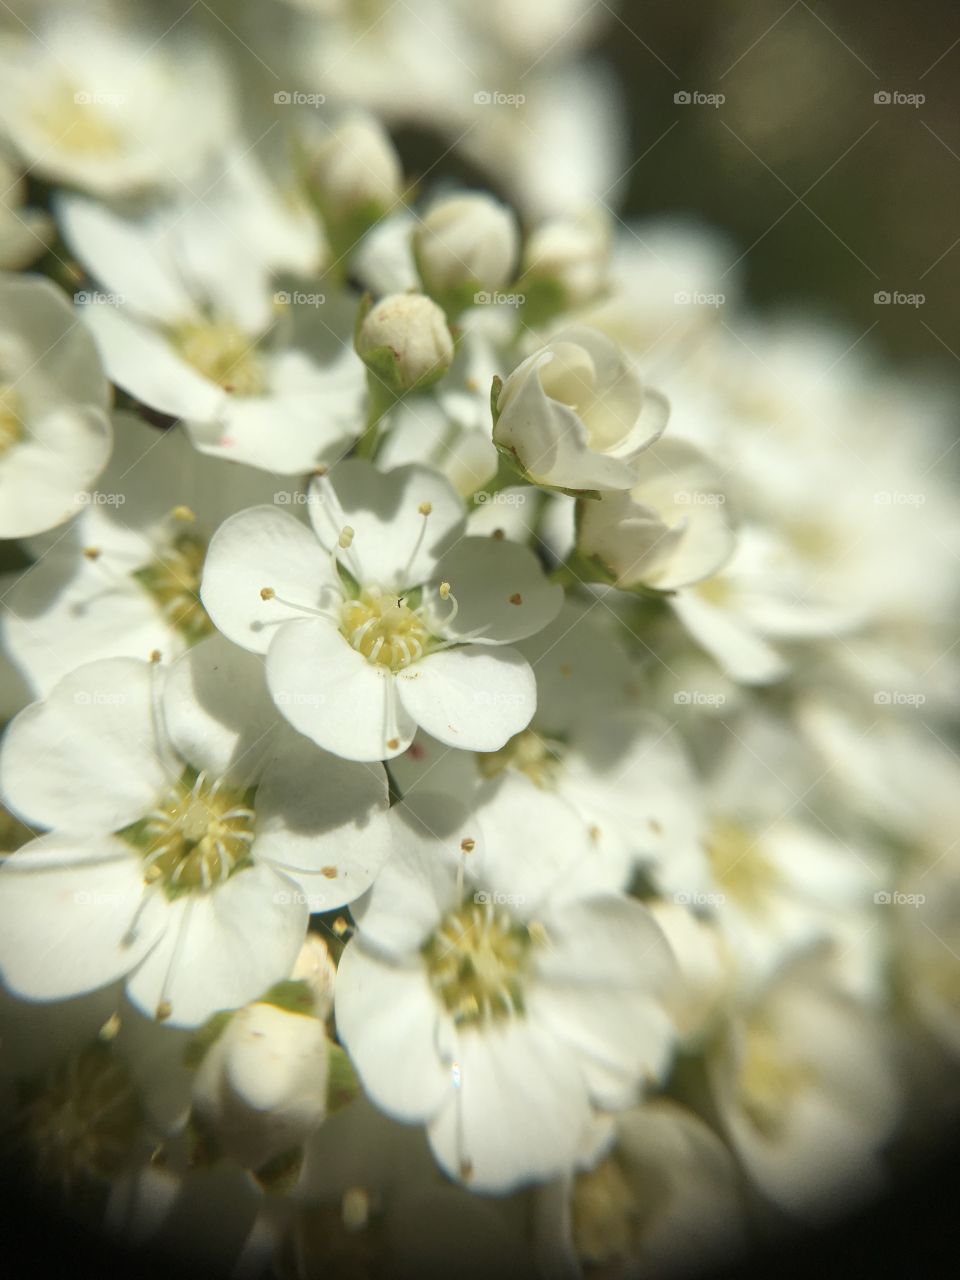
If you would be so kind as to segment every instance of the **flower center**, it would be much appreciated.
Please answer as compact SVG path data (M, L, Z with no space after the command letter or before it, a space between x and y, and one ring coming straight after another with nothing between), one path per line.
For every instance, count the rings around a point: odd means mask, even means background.
M555 788L561 761L561 744L546 740L533 730L527 729L512 737L498 752L478 753L475 758L480 775L486 779L494 778L509 768L525 774L540 790L551 790Z
M630 1175L615 1154L605 1157L594 1169L576 1174L571 1199L571 1222L574 1245L580 1259L590 1265L600 1265L634 1256L645 1226L655 1215L655 1209L664 1195L660 1182L657 1178L641 1179Z
M0 385L0 457L21 440L24 434L24 427L21 417L21 403L20 396L12 386Z
M345 601L341 608L340 630L351 646L371 663L396 672L420 660L431 640L431 635L418 610L410 608L401 597L383 592L377 587L365 587L357 598Z
M144 854L145 867L144 876L147 884L160 883L169 896L198 889L205 890L226 879L249 860L255 815L246 794L223 787L219 779L210 784L202 772L191 785L185 780L172 787L145 819L123 834Z
M135 572L134 576L156 601L169 625L183 634L188 643L194 643L212 632L213 626L201 602L199 593L207 545L206 541L194 532L182 532L147 566Z
M758 1022L748 1026L738 1085L740 1103L752 1123L766 1136L773 1137L784 1128L787 1110L798 1094L813 1081L813 1072L809 1065L788 1056L784 1051L781 1040L768 1025Z
M27 1090L27 1126L41 1177L69 1192L88 1179L116 1177L130 1160L141 1123L141 1110L126 1068L108 1045L98 1041L68 1058L41 1083Z
M72 82L62 81L43 95L33 112L34 121L57 148L90 157L104 157L118 155L124 148L124 136L103 108L114 109L120 99L111 107L106 99L81 90Z
M266 379L263 363L257 351L255 342L248 334L229 322L208 322L183 325L173 332L173 340L183 358L198 372L230 393L240 396L253 396L263 393L266 388Z
M520 924L505 910L495 905L488 894L477 894L475 899L469 900L448 914L421 949L431 987L458 1025L481 1024L524 1012L522 986L529 964L531 946L535 940L534 927Z
M743 906L754 910L761 908L777 881L777 875L762 847L747 828L732 820L718 820L713 825L705 842L708 859L719 886Z

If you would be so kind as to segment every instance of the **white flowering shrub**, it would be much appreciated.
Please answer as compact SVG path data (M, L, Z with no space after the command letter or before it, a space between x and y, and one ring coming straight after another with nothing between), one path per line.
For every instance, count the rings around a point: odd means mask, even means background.
M67 3L44 3L0 40L0 123L4 142L0 296L0 535L11 553L0 586L0 1015L3 1105L27 1137L16 1158L70 1197L98 1185L108 1222L136 1241L170 1245L181 1199L223 1244L221 1264L342 1274L425 1274L449 1256L448 1273L661 1274L742 1251L778 1222L821 1220L892 1177L886 1153L915 1094L960 1052L960 766L949 744L957 702L958 502L941 460L951 445L941 400L888 372L861 341L792 320L758 322L737 303L715 239L663 223L636 232L606 215L589 161L595 121L544 94L522 126L514 70L542 42L557 80L569 75L584 4L388 6L377 35L351 55L358 16L347 3L277 3L237 7L236 29L194 15L165 33L125 6L81 19ZM387 126L439 117L452 145L489 174L491 192L405 174ZM570 125L570 155L549 169L535 147ZM469 75L451 50L476 51Z

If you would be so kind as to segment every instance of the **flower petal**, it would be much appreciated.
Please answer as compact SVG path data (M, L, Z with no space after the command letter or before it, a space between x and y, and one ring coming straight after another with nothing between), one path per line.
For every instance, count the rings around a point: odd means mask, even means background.
M441 742L472 751L496 751L528 724L536 708L536 682L530 665L516 650L508 648L489 649L476 645L466 645L431 654L398 674L397 689L403 709L413 720ZM411 734L401 749L409 745Z
M563 587L548 581L538 560L529 548L513 541L479 537L465 537L439 561L436 581L448 581L458 603L458 610L452 622L443 624L443 634L454 639L474 639L481 643L510 643L530 636L552 622L559 612L564 600ZM435 587L430 596L436 616L442 620L450 609L438 596Z

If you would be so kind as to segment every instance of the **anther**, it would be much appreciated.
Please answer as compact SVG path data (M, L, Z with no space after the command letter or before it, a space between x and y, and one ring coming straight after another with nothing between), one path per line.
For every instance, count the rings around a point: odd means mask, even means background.
M150 664L156 665L160 663L162 659L161 650L155 649L151 651L149 658Z
M419 513L425 517L430 515L432 512L432 504L429 502L424 502L419 505Z
M171 510L171 517L176 520L181 522L188 523L195 521L196 519L195 513L188 507L184 505L178 505Z
M476 848L476 841L471 838L464 838L459 845L461 850L465 855L470 853Z
M337 874L336 868L332 866L326 866L321 869L321 874L326 878L331 879L335 879Z
M102 552L101 548L91 546L83 549L83 553L84 557L91 561L96 561L101 556Z
M275 598L276 594L275 590L270 587L265 587L260 589L260 597L264 602Z
M155 1018L159 1022L165 1021L171 1017L173 1010L171 1002L167 999L163 999L158 1003L155 1014Z
M354 529L348 525L343 527L338 538L338 544L340 548L345 550L351 547L355 534Z
M523 603L522 597L520 593L514 593L509 597L508 602L513 605L518 606Z

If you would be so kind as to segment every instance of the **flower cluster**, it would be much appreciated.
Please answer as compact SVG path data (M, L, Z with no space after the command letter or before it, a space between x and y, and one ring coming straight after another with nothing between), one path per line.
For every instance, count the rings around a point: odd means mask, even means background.
M107 1212L137 1239L172 1240L181 1196L223 1244L223 1266L295 1256L305 1278L338 1260L358 1275L396 1255L411 1275L434 1266L443 1240L481 1270L536 1265L544 1276L665 1270L743 1247L760 1225L821 1218L891 1175L884 1155L905 1105L960 1047L960 869L955 836L960 767L946 742L957 709L958 506L943 470L944 411L932 393L899 380L844 334L719 308L725 249L707 233L665 225L618 229L590 199L591 114L578 121L583 183L574 193L530 154L529 133L503 120L515 70L533 47L564 63L576 5L464 4L386 7L358 53L354 5L279 0L238 8L236 41L194 15L164 34L122 8L96 19L56 3L0 40L0 126L6 147L0 287L0 535L10 553L0 587L0 1025L31 1161L69 1196L92 1181L108 1186ZM460 149L511 197L409 183L389 134L402 82L407 118L478 123ZM240 47L273 55L284 31L292 82L325 91L256 89L240 110ZM467 92L447 50L467 31L500 77ZM28 170L45 184L34 209L17 183Z

